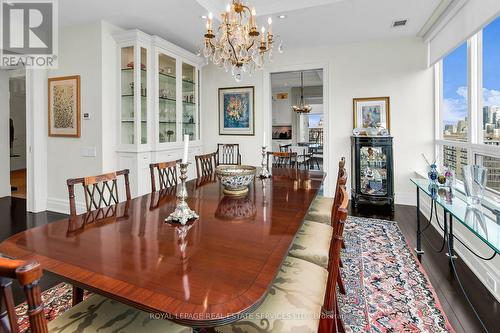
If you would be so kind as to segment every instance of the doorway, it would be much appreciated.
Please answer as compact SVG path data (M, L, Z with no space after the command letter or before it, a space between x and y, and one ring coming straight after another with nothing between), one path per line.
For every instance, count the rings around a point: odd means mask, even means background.
M9 105L10 109L9 118L9 139L10 161L10 174L11 196L22 199L27 199L27 154L26 149L27 145L26 124L26 79L24 73L15 72L10 75L9 82L9 90L10 96Z
M272 73L271 78L272 104L272 151L289 151L296 152L299 167L306 169L323 170L324 166L323 152L324 148L324 126L325 122L323 92L324 92L323 69L304 70Z

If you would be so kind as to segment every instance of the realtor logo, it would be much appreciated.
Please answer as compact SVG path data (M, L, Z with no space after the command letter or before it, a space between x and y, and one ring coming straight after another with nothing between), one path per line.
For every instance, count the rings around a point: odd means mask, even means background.
M0 16L2 19L0 39L1 37L1 62L0 66L13 67L19 66L49 68L53 68L55 65L57 45L57 0L0 0Z

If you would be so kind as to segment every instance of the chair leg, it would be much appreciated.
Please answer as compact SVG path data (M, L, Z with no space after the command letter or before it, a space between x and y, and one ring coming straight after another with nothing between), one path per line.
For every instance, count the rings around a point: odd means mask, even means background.
M345 333L345 328L343 322L341 318L339 309L338 304L338 302L336 302L335 317L335 326L333 332Z
M345 249L346 247L344 240L342 240L342 249Z
M78 304L83 301L84 290L75 286L73 286L72 291L72 306L74 306Z
M339 259L339 267L343 268L343 264L342 259Z
M346 294L346 292L345 288L341 274L339 274L337 278L337 283L339 288L339 292L344 295Z

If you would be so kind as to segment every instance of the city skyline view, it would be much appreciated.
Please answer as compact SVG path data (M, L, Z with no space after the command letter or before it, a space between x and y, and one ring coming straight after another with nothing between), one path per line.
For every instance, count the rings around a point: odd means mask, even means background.
M444 138L459 140L467 140L468 92L467 43L464 43L443 59L443 111L442 115ZM483 114L483 128L485 135L485 142L493 139L500 140L500 111L498 115L495 115L500 108L500 64L498 60L500 53L500 18L497 18L486 27L483 31L483 92L482 96Z

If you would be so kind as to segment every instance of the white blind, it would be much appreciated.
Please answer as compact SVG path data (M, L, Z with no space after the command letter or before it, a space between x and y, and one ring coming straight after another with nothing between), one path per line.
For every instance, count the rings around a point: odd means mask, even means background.
M500 14L500 0L469 0L445 26L429 41L429 66L433 65L461 44Z

